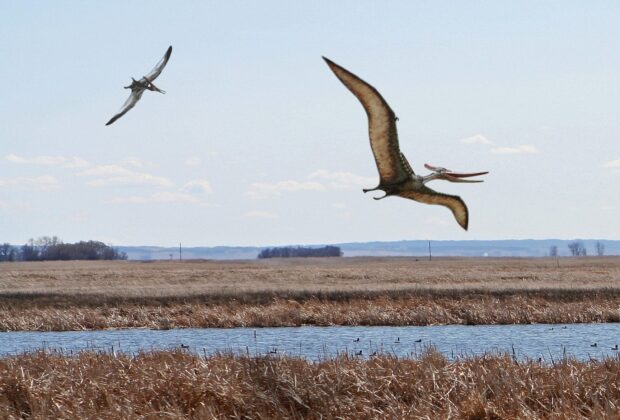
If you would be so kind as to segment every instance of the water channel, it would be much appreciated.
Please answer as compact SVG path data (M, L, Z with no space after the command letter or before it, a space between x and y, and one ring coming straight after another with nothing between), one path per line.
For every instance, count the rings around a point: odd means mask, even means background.
M388 353L403 357L414 357L421 354L428 346L433 346L450 360L488 353L508 353L520 359L541 359L549 363L568 355L581 360L598 359L607 356L614 356L619 352L615 349L620 342L620 324L607 323L603 324L573 324L495 325L470 326L458 325L414 327L368 327L364 326L350 327L336 326L326 327L232 328L156 330L140 329L57 332L0 332L0 357L43 349L56 350L71 353L87 350L96 351L118 351L134 354L140 351L180 348L203 355L224 352L240 353L253 355L262 354L300 356L313 361L331 357L343 352L362 357L370 357L374 354Z

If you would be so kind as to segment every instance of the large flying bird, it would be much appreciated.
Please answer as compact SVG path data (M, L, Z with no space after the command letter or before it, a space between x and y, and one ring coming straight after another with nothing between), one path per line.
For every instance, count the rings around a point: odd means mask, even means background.
M404 155L400 150L396 125L397 117L384 99L375 88L344 68L324 57L323 58L338 78L360 101L368 116L370 142L380 177L379 185L371 189L363 189L364 194L370 191L381 190L385 192L385 196L373 198L377 200L394 195L428 204L442 205L449 208L459 224L466 231L468 227L468 208L460 197L436 192L425 185L429 181L441 179L453 182L483 182L479 180L466 180L462 178L487 174L489 172L465 173L456 173L446 169L425 164L425 167L434 172L426 176L416 175Z
M128 86L123 87L126 89L131 89L131 94L117 114L112 117L106 124L106 126L111 124L121 117L131 109L132 109L142 96L142 95L145 90L156 91L165 95L165 92L154 85L153 82L161 73L163 69L166 65L171 55L172 50L172 46L169 46L164 56L147 75L143 76L140 80L135 80L132 76L132 83Z

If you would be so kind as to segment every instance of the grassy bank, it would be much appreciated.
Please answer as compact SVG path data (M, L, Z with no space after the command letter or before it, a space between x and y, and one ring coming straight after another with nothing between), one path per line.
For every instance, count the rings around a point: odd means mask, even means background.
M104 354L84 353L73 357L36 353L0 359L0 418L214 418L456 418L618 418L620 402L620 360L616 358L585 363L569 360L546 365L533 361L516 364L509 356L489 356L455 362L450 362L431 350L418 360L407 360L386 356L365 360L345 356L317 363L291 358L215 356L204 358L179 351L142 354L134 358Z
M418 261L412 258L368 258L281 260L234 262L65 262L0 264L0 330L70 330L135 327L163 328L186 327L277 326L310 325L398 325L620 322L620 257L602 258L546 259L445 259Z

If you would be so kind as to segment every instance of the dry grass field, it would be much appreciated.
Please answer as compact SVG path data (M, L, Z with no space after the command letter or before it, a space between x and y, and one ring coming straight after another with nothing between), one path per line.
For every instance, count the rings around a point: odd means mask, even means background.
M7 263L0 264L0 330L69 330L138 327L154 328L310 325L421 325L454 323L477 324L511 323L620 322L620 257L544 259L443 258L430 261L412 258L358 258L288 259L245 261L134 262L130 261Z
M205 358L180 351L146 353L133 357L86 353L71 357L40 352L0 359L0 418L55 418L72 419L95 418L117 419L244 418L294 418L391 419L414 418L509 419L517 418L540 419L617 418L620 414L620 358L586 362L565 360L548 365L532 361L516 363L508 356L487 356L451 362L431 349L419 359L400 359L385 355L366 360L344 356L315 363L296 358L231 356L222 355Z

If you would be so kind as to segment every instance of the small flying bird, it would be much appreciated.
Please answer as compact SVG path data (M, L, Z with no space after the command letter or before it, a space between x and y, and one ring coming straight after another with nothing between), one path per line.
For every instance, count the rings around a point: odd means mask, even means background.
M468 227L468 208L460 197L436 192L424 185L428 182L438 179L454 182L483 182L479 180L466 180L465 178L487 174L489 172L464 173L454 172L442 167L437 167L425 164L426 168L434 172L426 176L416 175L404 155L400 150L396 125L397 117L385 100L375 88L350 72L323 56L323 58L338 78L360 101L368 116L370 142L380 177L379 185L371 189L363 189L364 194L370 191L382 190L386 193L382 197L372 197L377 200L394 195L427 204L441 205L449 208L459 224L466 231Z
M125 86L124 89L131 89L131 94L117 114L112 117L106 124L106 126L113 123L134 107L137 102L141 99L142 95L145 90L155 91L163 94L167 93L160 89L153 84L153 81L159 76L166 65L171 55L172 50L172 46L169 46L164 56L147 75L143 76L140 80L135 80L132 76L132 82L129 86Z

